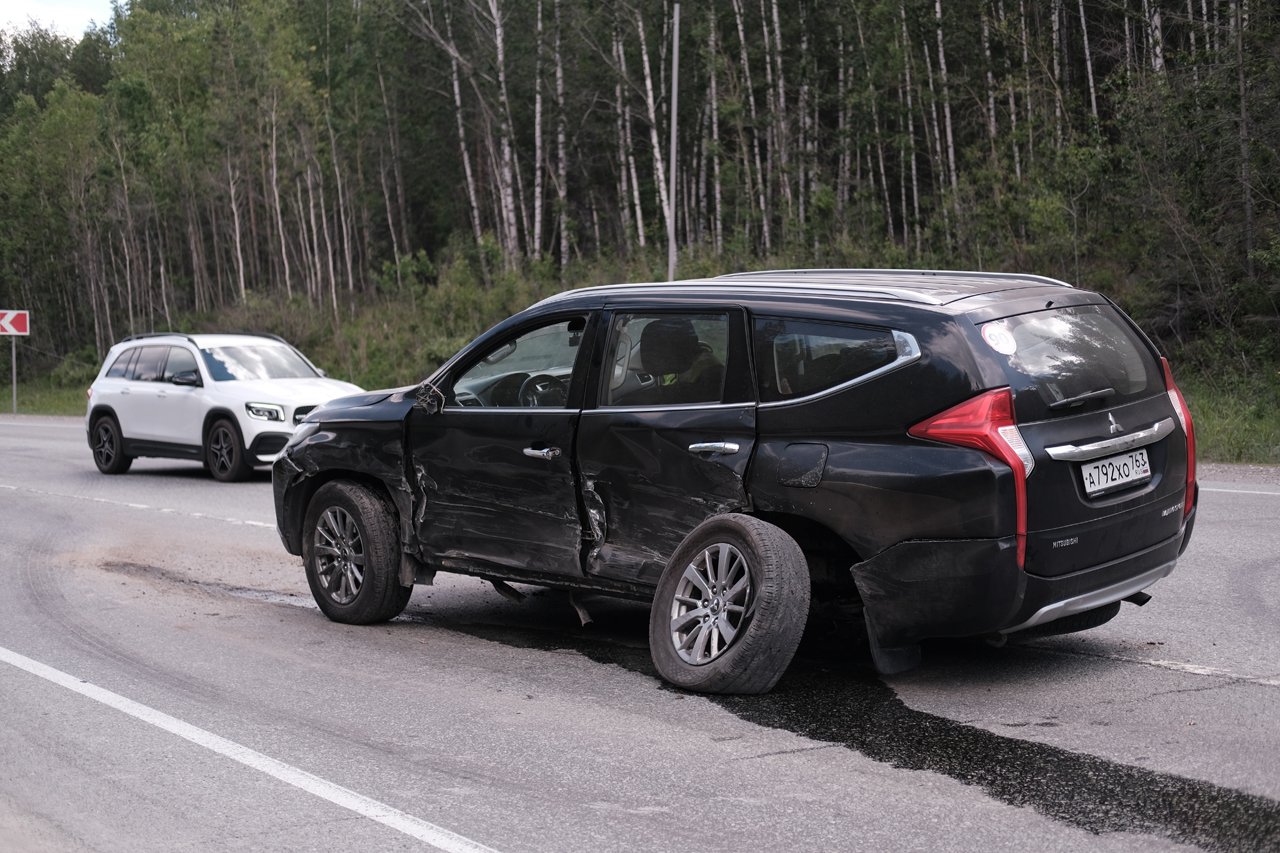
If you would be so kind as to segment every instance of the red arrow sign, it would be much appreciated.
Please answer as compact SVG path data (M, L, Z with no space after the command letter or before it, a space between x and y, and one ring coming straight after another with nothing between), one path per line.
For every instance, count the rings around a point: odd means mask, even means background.
M25 310L8 310L0 309L0 335L29 335L29 312Z

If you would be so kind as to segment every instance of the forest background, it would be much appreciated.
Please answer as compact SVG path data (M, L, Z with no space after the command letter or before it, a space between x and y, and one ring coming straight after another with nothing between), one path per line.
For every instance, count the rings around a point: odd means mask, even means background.
M1201 453L1216 459L1280 462L1280 3L1253 0L686 0L680 12L675 194L669 198L673 2L659 0L131 0L77 42L38 27L0 35L0 307L31 309L33 333L19 347L24 408L76 411L107 347L127 334L157 330L249 330L283 334L333 374L370 387L413 383L484 327L541 297L570 286L666 278L668 236L678 244L677 278L792 265L1017 270L1054 276L1111 295L1171 354L1202 431ZM9 347L0 347L0 377L9 375Z

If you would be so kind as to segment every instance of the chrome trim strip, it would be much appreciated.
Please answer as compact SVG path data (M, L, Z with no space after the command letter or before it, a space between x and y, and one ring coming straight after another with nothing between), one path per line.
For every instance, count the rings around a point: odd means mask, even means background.
M1150 427L1131 434L1083 445L1064 444L1045 448L1045 452L1054 460L1077 462L1087 461L1153 443L1162 439L1174 431L1174 418L1165 418Z
M1132 578L1124 580L1112 585L1042 607L1026 621L1015 626L1001 630L1000 634L1009 634L1122 600L1142 590L1170 574L1176 564L1176 560L1172 560Z
M671 410L687 411L696 410L712 410L745 409L755 407L755 402L738 402L736 403L687 403L683 404L661 403L638 406L598 406L592 409L586 409L582 411L582 416L615 414L620 413L638 413L657 412Z
M759 409L778 408L805 403L841 392L873 380L917 361L922 357L922 352L915 337L909 333L892 330L894 340L898 355L894 361L881 367L843 383L806 396L764 403L760 404Z

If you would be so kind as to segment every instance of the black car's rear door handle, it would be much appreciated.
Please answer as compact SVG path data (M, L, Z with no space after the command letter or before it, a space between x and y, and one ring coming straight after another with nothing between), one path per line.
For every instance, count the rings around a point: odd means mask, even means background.
M695 443L688 446L688 451L695 454L706 453L732 454L738 452L740 448L737 443L725 441L718 442L707 442Z
M542 449L537 449L530 447L523 450L525 456L547 460L555 459L561 455L561 451L558 447L553 447Z

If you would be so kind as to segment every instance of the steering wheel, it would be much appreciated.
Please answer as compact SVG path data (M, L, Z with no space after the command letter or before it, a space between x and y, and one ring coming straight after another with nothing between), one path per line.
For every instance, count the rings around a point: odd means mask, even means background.
M561 379L546 373L532 374L522 382L517 395L520 406L527 407L554 406L563 406L567 400L567 395L565 385Z

